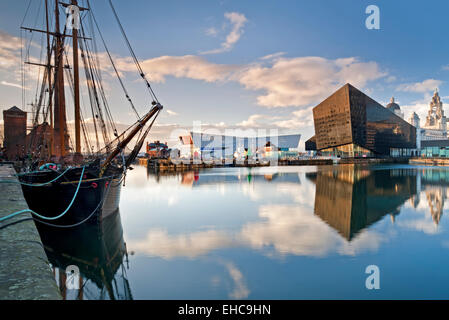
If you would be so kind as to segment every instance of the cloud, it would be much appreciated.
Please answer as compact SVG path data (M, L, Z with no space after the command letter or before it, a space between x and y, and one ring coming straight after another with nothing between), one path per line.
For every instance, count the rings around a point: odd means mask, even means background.
M12 83L5 81L1 81L0 84L5 85L3 86L8 86L16 88L22 89L22 85L14 83Z
M14 67L20 70L21 61L20 58L20 51L22 44L20 38L11 35L5 32L0 31L0 69L8 69Z
M178 113L174 111L168 109L164 110L166 111L168 115L173 116L179 115L178 114Z
M248 120L245 120L239 123L237 123L237 126L246 127L256 128L257 127L262 127L266 125L273 117L268 116L270 115L258 114L254 114L249 116Z
M246 15L236 12L228 12L224 14L224 15L231 25L231 30L222 44L221 42L221 47L217 49L202 52L202 54L215 54L230 51L239 40L242 35L244 31L243 28L247 21ZM211 27L206 33L210 35L217 35L217 30Z
M236 124L236 126L248 128L256 128L291 129L295 129L313 126L313 115L312 111L313 107L311 106L306 108L297 110L286 116L274 116L263 114L254 114L249 116L247 120L242 121Z
M354 57L338 59L328 59L320 57L300 57L284 58L284 52L277 52L272 54L261 57L254 62L243 65L223 64L212 62L202 56L195 55L173 56L162 56L144 60L140 63L151 81L160 83L165 81L167 77L184 78L213 83L222 82L237 83L247 90L255 91L258 95L256 103L261 106L270 108L281 107L294 107L299 108L289 115L275 117L257 113L235 125L239 127L252 127L257 128L271 126L275 128L292 129L312 125L312 118L311 107L325 98L348 81L361 89L370 82L385 76L376 62L363 62ZM1 32L0 37L0 61L5 66L12 66L15 62L20 65L20 55L13 51L20 50L20 39ZM232 29L223 47L230 48L239 40L247 20L244 15L234 12L225 15L232 25ZM135 66L131 58L112 55L120 74L124 77L135 74ZM105 52L99 52L98 56L101 61L102 70L110 76L114 74ZM14 85L17 79L0 78L4 85ZM166 112L170 116L177 115L171 109ZM111 78L104 82L105 86Z
M443 82L440 80L432 79L428 79L421 82L410 83L406 84L402 84L397 87L396 90L400 91L409 92L414 92L423 93L434 90L440 86Z
M320 57L308 57L282 58L282 53L277 53L270 56L266 56L257 62L244 65L233 65L213 63L200 56L191 55L179 56L163 56L142 61L142 66L152 82L164 82L166 77L171 76L178 78L186 78L210 82L236 82L244 86L248 90L261 92L257 99L257 103L261 106L270 107L304 107L319 102L341 86L348 82L359 88L363 88L368 82L376 80L387 75L380 68L376 62L362 62L353 57L332 60ZM135 72L135 66L129 58L118 58L116 64L121 72Z
M308 108L295 111L286 119L275 122L278 127L288 129L294 129L303 128L303 129L308 126L313 126L313 113L312 111L313 107L308 107Z
M261 91L256 101L259 105L267 107L285 107L292 106L303 107L320 101L344 84L348 82L361 89L369 82L386 76L375 62L361 62L354 58L348 58L331 60L320 57L279 58L267 64L257 63L246 65L236 65L216 64L208 61L202 57L190 55L185 56L166 56L145 60L142 63L144 70L151 70L148 75L152 81L159 82L165 81L165 77L170 76L200 80L208 82L238 82L248 90ZM122 59L119 64L121 71L134 71L134 66Z
M218 30L215 28L211 27L211 28L206 29L205 34L206 32L206 35L215 37L216 36L218 35Z
M260 60L271 60L276 59L283 56L284 54L285 56L285 52L279 52L271 54L261 57Z
M331 60L320 57L298 57L296 58L283 58L276 60L272 65L267 67L263 65L252 65L240 74L238 81L247 89L254 90L260 90L266 93L259 96L257 100L259 105L267 107L305 106L315 103L328 96L342 85L348 82L359 88L364 87L366 83L380 78L386 75L375 62L361 62L354 58L350 58Z
M173 76L177 78L187 78L209 82L224 81L234 72L240 68L239 66L212 63L202 57L191 55L187 55L183 56L163 56L151 59L144 60L141 64L144 70L147 70L150 80L154 82L164 82L166 76ZM118 68L123 72L135 72L134 64L126 58L119 59Z
M397 81L397 77L392 75L393 76L389 76L384 80L388 83L391 83Z
M417 114L421 117L426 114L429 109L429 104L431 100L431 94L428 92L426 92L423 97L422 99L414 101L409 104L401 106L401 108L405 115L405 119L408 119L413 112ZM425 117L421 118L421 125L425 124L422 121L425 121Z

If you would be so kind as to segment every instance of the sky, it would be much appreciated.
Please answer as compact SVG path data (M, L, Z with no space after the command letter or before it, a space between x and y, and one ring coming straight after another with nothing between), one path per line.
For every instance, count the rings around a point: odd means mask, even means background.
M311 109L348 81L384 106L393 95L407 118L413 111L424 119L433 91L438 88L444 104L449 98L449 87L446 79L449 74L449 45L444 36L449 27L447 16L449 2L408 0L385 1L343 0L339 1L249 0L151 1L137 0L127 1L113 0L130 42L164 109L156 124L157 138L164 139L177 128L192 128L194 123L200 121L204 128L214 129L224 133L226 128L278 130L280 134L302 133L302 143L314 134ZM32 36L31 59L39 59L41 34L20 32L20 25L42 28L42 1L32 0L28 14L24 16L30 0L1 0L0 8L0 108L4 110L14 105L31 111L29 104L35 99L38 67L25 67L25 107L22 100L20 55L27 50L27 42ZM109 48L140 115L148 110L151 102L144 85L138 75L107 0L91 0L92 9ZM115 120L123 125L131 124L136 120L109 66L104 69L104 81L110 107ZM368 5L375 5L379 7L380 29L367 29L365 22L369 15L365 12ZM99 55L106 66L105 48L98 42ZM69 109L68 120L73 119Z

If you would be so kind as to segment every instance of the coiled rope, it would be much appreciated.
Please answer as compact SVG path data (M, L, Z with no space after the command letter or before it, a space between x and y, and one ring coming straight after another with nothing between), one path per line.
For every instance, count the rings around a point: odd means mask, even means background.
M56 220L62 217L69 211L73 204L78 194L83 178L85 170L85 167L83 167L77 187L74 195L70 203L66 209L60 214L58 216L52 217L46 217L39 214L30 209L26 209L18 211L4 217L0 218L0 222L2 222L9 219L13 217L27 212L32 214L44 220L48 220L51 221Z

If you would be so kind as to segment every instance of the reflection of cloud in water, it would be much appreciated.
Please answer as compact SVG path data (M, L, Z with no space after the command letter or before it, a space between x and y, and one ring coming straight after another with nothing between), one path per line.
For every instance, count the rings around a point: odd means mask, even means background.
M396 224L401 227L418 231L425 232L423 233L428 234L432 235L440 233L442 231L442 227L438 227L433 221L429 219L424 218L422 219L411 220L405 221L400 221Z
M179 257L195 258L201 255L205 255L214 250L232 247L248 247L260 250L273 249L276 255L287 255L324 256L333 252L343 255L353 255L368 250L376 250L385 239L379 234L366 230L349 243L318 217L313 214L312 209L305 209L297 206L281 205L267 205L260 207L259 212L260 221L247 223L236 233L215 230L199 231L186 234L170 235L165 230L155 229L149 231L146 238L142 240L128 240L128 247L136 252L168 259Z
M449 241L443 241L442 244L443 247L449 249Z
M389 236L385 234L381 234L373 231L368 230L361 233L355 238L350 242L345 241L341 241L341 246L336 250L342 255L346 255L355 256L360 253L369 251L376 252L379 248L382 243L388 241Z
M234 241L229 235L221 231L211 230L195 232L187 234L169 235L166 230L155 229L149 231L146 238L142 240L134 241L135 240L128 241L128 247L137 252L138 253L143 253L147 255L161 257L167 259L178 257L194 258L206 254L210 251L225 247L229 247L233 245Z
M326 224L316 217L311 212L299 207L284 205L269 205L260 207L259 215L264 221L246 224L241 231L241 238L252 247L261 249L268 246L272 246L278 253L283 254L322 256L329 252L335 240L335 235Z
M296 183L282 182L278 182L273 186L268 186L268 188L266 184L259 184L255 183L249 184L241 184L240 186L242 193L250 199L255 202L260 201L265 199L269 199L273 200L277 197L289 196L292 201L297 204L301 204L308 207L313 207L315 195L313 185L309 188L302 185Z
M250 293L250 291L247 286L244 278L240 270L231 262L225 262L224 264L229 274L229 275L233 281L234 286L233 290L229 293L229 297L233 299L244 299L248 297Z
M367 250L377 250L383 240L383 236L370 231L366 231L350 242L345 240L325 223L307 210L302 208L283 205L269 205L260 208L259 215L266 220L261 222L251 223L244 226L241 232L241 236L251 247L260 249L268 247L273 247L276 253L283 255L287 254L313 256L324 256L332 252L336 252L342 255L352 255Z

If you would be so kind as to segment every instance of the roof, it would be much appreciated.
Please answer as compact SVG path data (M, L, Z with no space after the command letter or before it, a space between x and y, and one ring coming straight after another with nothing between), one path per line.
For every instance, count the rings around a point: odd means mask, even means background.
M396 103L395 102L393 97L392 96L390 103L385 107L393 112L397 110L401 110L399 105Z
M3 112L12 113L18 113L23 114L27 113L23 111L22 110L15 106L14 106L9 109Z
M239 146L243 146L244 148L248 148L248 146L258 147L265 146L268 141L279 148L299 148L299 144L301 135L299 134L274 136L254 137L243 137L219 135L212 135L203 133L191 132L191 136L195 146L199 147L202 149L206 148L219 147L218 145L222 145L225 148L235 149Z

